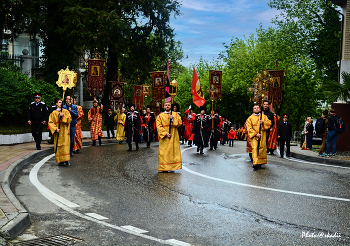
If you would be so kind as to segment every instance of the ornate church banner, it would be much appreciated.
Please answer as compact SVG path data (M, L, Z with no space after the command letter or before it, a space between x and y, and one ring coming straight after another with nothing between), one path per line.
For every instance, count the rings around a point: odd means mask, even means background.
M123 108L124 90L124 82L120 82L110 81L111 82L110 97L110 108L114 110L115 110L119 109L121 112L122 106Z
M282 101L282 92L283 78L283 74L284 70L269 70L270 77L272 77L269 88L268 95L268 100L271 104L274 109L277 103L280 105L281 105Z
M135 110L138 110L143 108L144 102L144 97L142 91L142 85L134 85L133 96L133 102L135 105Z
M101 95L103 91L104 65L103 67L105 60L99 59L88 59L88 92L94 96L95 97L97 93L97 89Z

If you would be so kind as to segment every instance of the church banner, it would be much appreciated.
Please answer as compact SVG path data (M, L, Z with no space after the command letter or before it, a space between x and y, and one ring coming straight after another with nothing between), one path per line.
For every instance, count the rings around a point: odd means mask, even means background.
M98 89L100 95L103 91L104 65L103 67L105 60L101 59L88 59L88 92L94 96L95 98Z
M280 105L281 105L282 101L282 92L283 78L283 74L284 70L269 70L270 77L272 77L272 79L269 87L268 96L268 100L271 104L274 109L277 103Z
M124 92L124 82L120 82L110 81L111 82L110 97L110 105L111 109L116 110L118 109L121 110L123 106Z
M220 70L209 70L210 88L212 88L216 89L214 93L214 97L216 101L219 98L221 98L221 94L222 78L222 71Z
M144 97L142 91L142 85L134 85L133 96L133 102L135 105L135 110L138 110L143 108L144 102Z

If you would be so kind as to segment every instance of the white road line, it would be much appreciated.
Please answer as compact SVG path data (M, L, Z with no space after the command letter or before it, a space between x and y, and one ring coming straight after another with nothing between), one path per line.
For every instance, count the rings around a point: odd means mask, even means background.
M40 183L37 178L37 174L41 166L45 164L48 160L54 156L53 154L46 157L38 163L33 167L30 173L30 180L33 184L39 191L44 197L62 209L70 213L79 217L99 224L114 229L137 236L153 241L169 245L178 246L180 245L178 243L166 240L160 239L150 236L128 229L111 224L86 215L76 211L72 208L79 206L75 204L77 206L70 206L75 203L73 203L61 197L49 190ZM180 242L182 241L177 241Z
M125 225L127 226L121 226L121 227L129 230L132 231L139 233L147 233L148 231L135 227L134 227L130 225Z
M96 219L101 220L107 220L108 218L98 214L94 213L84 213L87 215Z
M34 166L29 175L29 179L38 190L38 191L46 197L47 196L49 196L61 203L67 206L73 208L78 207L80 206L76 204L69 201L55 193L50 190L41 184L38 179L37 176L39 169L51 158L56 154L51 154L43 159L38 163Z
M205 178L221 182L242 186L259 189L263 190L267 190L277 192L291 194L303 196L313 197L318 198L343 201L349 202L350 200L350 199L326 196L312 194L306 193L297 192L285 190L271 188L260 186L253 185L232 181L226 180L218 178L213 177L196 172L188 168L183 166L182 169L192 174ZM192 148L187 148L181 151L181 153L182 153L187 150L191 149Z
M339 168L346 169L350 169L350 167L338 166L334 165L324 164L313 162L302 160L297 159L292 157L290 157L286 159L297 162L304 163L312 165L315 165L328 167Z

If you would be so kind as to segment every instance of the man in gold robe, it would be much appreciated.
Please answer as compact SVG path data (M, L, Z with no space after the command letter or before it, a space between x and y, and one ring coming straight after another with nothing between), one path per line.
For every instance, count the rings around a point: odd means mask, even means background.
M182 169L182 163L180 147L180 143L178 131L178 127L182 127L182 122L181 118L177 112L171 112L171 103L167 101L164 105L165 112L162 112L156 119L156 123L159 140L159 147L158 158L159 162L158 171L163 172L172 172L175 170ZM170 127L170 132L168 131Z
M91 138L93 142L92 146L96 146L96 141L98 138L99 142L99 145L101 145L101 138L103 137L102 128L102 115L103 107L102 103L101 106L96 99L96 97L93 103L93 108L89 110L88 115L88 120L91 125L90 131L91 137Z
M69 166L70 156L70 123L72 120L70 112L67 110L62 108L62 99L55 99L56 106L56 110L51 113L49 117L49 122L48 124L51 132L54 138L54 149L55 153L56 161L60 165L65 165Z
M271 125L271 121L267 118L268 117L261 112L260 113L260 109L259 105L253 105L253 114L246 120L247 130L248 136L249 136L252 149L253 167L255 169L260 168L262 164L267 164L267 153L266 144L267 146L266 137L266 131L269 131Z
M125 138L125 124L126 116L124 112L125 112L125 108L122 108L121 112L117 112L117 114L114 118L114 121L117 122L117 127L116 140L119 141L119 144L122 144L122 142Z
M79 153L79 150L83 148L82 145L83 134L82 131L81 126L84 114L82 107L76 104L76 100L77 99L73 98L73 104L77 106L78 110L78 114L76 126L75 139L74 147L74 151L75 153Z

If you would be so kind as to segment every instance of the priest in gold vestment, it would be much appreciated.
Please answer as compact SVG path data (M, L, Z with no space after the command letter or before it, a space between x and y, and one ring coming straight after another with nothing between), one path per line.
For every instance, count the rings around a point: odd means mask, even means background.
M115 122L117 122L117 127L116 140L120 142L119 143L120 145L125 138L125 124L126 116L124 112L125 110L126 109L122 108L121 112L117 112L117 114L114 119Z
M97 102L96 97L93 103L93 108L89 110L88 115L88 120L91 125L90 134L91 134L91 138L93 143L92 146L96 146L96 141L98 138L99 142L99 145L101 145L101 138L103 137L102 128L102 120L103 104L99 105L98 100Z
M62 99L56 99L56 110L51 113L49 117L49 122L48 124L51 132L54 138L54 149L55 153L56 161L60 165L70 165L69 161L70 159L70 123L72 120L70 112L67 110L62 108ZM58 142L57 140L58 137Z
M267 162L266 135L266 131L271 127L271 121L267 118L268 117L261 112L260 113L260 109L259 105L253 105L253 114L246 120L247 130L248 136L249 136L252 149L253 169L260 168L262 164L266 164Z
M75 137L74 152L76 153L80 152L78 151L83 148L82 145L83 135L81 127L82 122L84 114L82 107L76 104L76 100L77 99L73 98L73 104L75 104L77 106L78 110L78 114L76 128Z
M178 131L178 127L182 127L182 122L181 118L177 112L171 112L171 102L165 102L164 105L165 112L161 113L156 119L156 125L158 134L159 142L159 147L158 158L159 162L158 171L165 172L171 172L175 170L182 169L182 163L180 147L180 143ZM170 127L170 134L169 131L169 125Z

